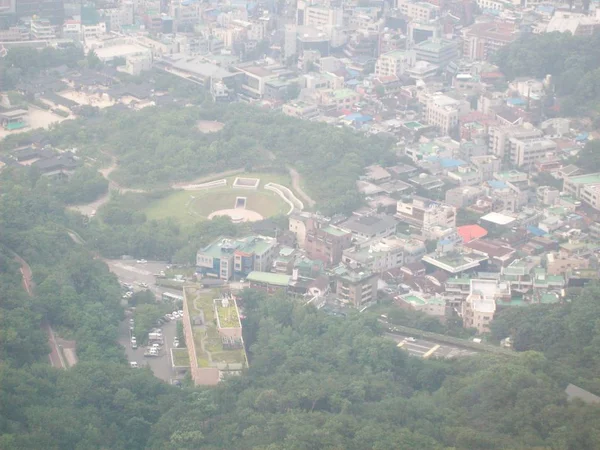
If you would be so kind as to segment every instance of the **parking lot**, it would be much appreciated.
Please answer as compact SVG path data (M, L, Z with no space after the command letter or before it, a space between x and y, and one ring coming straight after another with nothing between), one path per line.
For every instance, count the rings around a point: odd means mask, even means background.
M179 378L172 368L171 351L176 333L176 321L167 322L161 325L164 341L162 348L158 356L144 356L145 348L140 345L136 350L131 347L130 325L129 321L133 316L132 311L127 311L126 318L119 326L119 343L124 347L128 360L137 362L138 367L150 367L155 376L167 382ZM156 285L156 275L167 270L167 263L152 261L139 262L131 259L125 260L105 260L114 274L118 277L120 282L133 286L133 292L149 289L157 296L157 300L161 302L161 296L165 292L181 295L181 291L161 287Z
M168 382L170 382L177 377L172 367L171 355L170 350L173 346L173 341L176 336L176 321L167 322L161 326L164 339L164 343L158 356L149 357L144 355L146 348L140 345L137 349L133 349L131 345L129 327L129 319L133 316L128 312L126 319L120 324L119 331L119 342L124 348L129 362L136 361L139 367L149 366L156 377Z
M408 352L410 355L422 358L448 358L446 359L471 356L480 352L470 349L462 348L448 344L442 344L419 338L415 339L405 335L393 333L385 333L385 335L393 339L398 343L398 347Z

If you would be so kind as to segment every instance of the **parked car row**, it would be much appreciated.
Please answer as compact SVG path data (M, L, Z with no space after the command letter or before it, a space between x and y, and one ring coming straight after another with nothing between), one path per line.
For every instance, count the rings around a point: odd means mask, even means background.
M179 311L174 311L171 313L165 314L164 318L169 321L183 318L183 310L177 310Z

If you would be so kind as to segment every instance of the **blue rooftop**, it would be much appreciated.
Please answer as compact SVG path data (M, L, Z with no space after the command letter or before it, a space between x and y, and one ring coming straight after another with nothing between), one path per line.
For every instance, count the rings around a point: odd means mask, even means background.
M507 104L515 106L522 106L526 104L525 100L524 100L520 98L516 97L515 98L511 98L507 99Z
M552 14L553 14L554 10L555 10L554 6L550 5L538 5L536 9L536 11L543 13Z
M507 187L506 183L502 181L496 180L492 180L488 181L488 183L489 186L494 189L503 189Z
M533 226L529 225L531 226L527 226L527 231L535 236L540 237L546 235L547 233L543 230L537 227Z
M579 142L588 140L589 134L590 133L585 132L580 134L575 137L575 140Z
M462 166L467 164L466 162L458 159L444 158L440 158L440 162L443 168L452 168Z
M367 122L372 120L372 117L367 115L363 115L359 113L353 113L345 116L345 120L348 120L356 122Z

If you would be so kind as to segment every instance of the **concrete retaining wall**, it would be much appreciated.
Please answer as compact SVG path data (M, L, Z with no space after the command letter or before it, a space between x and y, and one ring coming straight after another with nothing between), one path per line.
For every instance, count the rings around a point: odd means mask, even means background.
M287 213L288 216L295 210L293 209L303 210L304 208L302 201L297 198L290 189L282 185L274 183L269 183L264 186L265 190L266 189L276 193L291 207Z

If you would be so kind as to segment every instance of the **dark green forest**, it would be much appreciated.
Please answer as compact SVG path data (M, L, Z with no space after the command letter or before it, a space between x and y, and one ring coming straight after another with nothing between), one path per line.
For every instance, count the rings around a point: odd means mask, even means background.
M591 111L597 112L600 105L600 32L590 36L573 36L569 33L554 32L538 34L524 34L514 42L500 49L496 57L496 61L502 71L510 79L522 76L534 77L542 79L548 75L552 75L555 94L560 98L560 104L562 115L582 115ZM552 91L547 93L552 96Z

